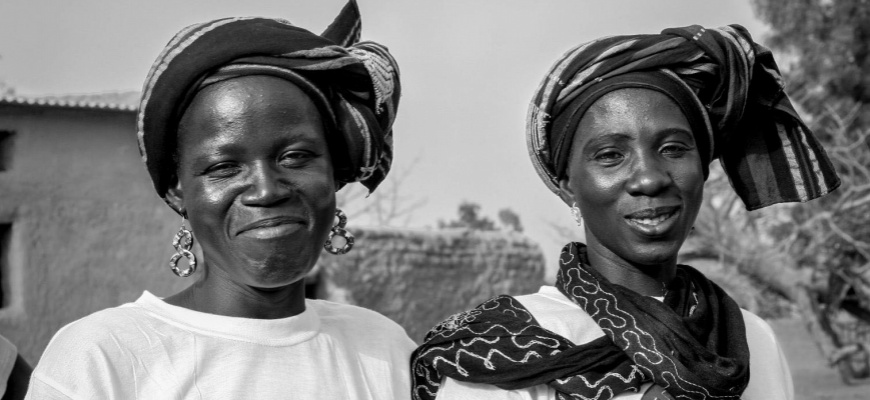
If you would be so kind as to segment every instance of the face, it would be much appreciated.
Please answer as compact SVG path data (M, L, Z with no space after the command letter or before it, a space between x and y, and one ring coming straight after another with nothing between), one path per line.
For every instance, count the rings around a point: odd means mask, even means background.
M312 100L292 83L274 77L252 76L233 79L210 86L198 93L180 121L177 144L178 155L177 184L169 191L168 199L188 216L194 234L201 246L209 273L242 284L259 288L277 288L299 281L311 269L318 258L333 220L335 208L335 185L331 160L320 115Z
M581 119L574 141L566 179L561 182L564 201L569 204L576 202L584 218L588 248L613 260L636 266L654 266L676 262L677 252L690 232L702 201L704 180L701 159L688 121L678 106L665 95L654 90L627 88L608 93L595 102Z

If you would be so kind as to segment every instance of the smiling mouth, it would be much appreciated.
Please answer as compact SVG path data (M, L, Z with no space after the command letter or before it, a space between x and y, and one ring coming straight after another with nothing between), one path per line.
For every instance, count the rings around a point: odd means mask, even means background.
M269 218L257 221L242 228L236 235L263 239L267 239L284 236L292 233L306 225L306 221L302 218L296 217L277 217L273 218Z
M644 228L655 228L663 224L672 219L676 216L680 209L680 206L669 206L667 207L661 207L645 209L625 216L626 220L634 225Z

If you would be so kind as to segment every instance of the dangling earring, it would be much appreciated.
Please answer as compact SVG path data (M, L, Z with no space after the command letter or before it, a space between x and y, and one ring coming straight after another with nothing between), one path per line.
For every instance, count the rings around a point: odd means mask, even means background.
M182 223L172 242L173 247L175 248L176 252L170 259L169 264L172 271L178 276L183 278L189 276L195 272L197 263L195 255L190 250L193 244L193 237L191 231L186 228L184 224L185 217L182 215ZM183 257L188 260L188 268L184 270L180 270L177 266L178 261Z
M351 250L354 244L354 237L351 233L344 229L347 223L347 216L340 209L336 209L335 215L338 219L338 221L332 228L324 245L325 249L332 254L339 255L345 254ZM340 248L333 247L332 240L335 236L342 236L345 240L345 245Z
M582 226L582 216L579 208L577 206L575 201L570 208L570 211L578 226Z

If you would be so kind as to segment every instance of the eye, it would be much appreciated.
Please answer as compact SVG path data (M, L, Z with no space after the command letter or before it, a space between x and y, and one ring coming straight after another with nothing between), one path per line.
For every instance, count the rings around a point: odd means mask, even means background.
M609 149L604 149L599 151L594 154L593 159L597 162L607 165L613 165L618 163L623 160L624 156L621 152L615 149L611 148Z
M279 160L279 164L285 167L290 168L306 165L305 164L309 161L317 156L316 154L310 151L300 150L294 150L283 153Z
M236 164L231 162L219 162L208 167L202 174L212 178L227 178L231 177L235 175L240 171L240 167Z
M668 157L678 158L683 156L688 152L692 150L692 147L677 143L668 143L661 147L660 151L664 155Z

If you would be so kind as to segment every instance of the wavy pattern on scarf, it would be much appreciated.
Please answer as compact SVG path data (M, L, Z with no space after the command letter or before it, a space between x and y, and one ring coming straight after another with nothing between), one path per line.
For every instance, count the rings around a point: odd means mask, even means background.
M564 248L559 262L568 268L560 268L557 277L557 285L568 297L589 314L615 345L623 349L636 366L648 376L655 376L654 382L671 393L680 393L676 398L695 399L740 399L739 394L729 394L713 393L702 385L708 382L700 382L684 376L685 367L668 355L670 351L661 349L657 344L654 334L644 329L645 323L638 321L636 308L629 305L625 308L614 290L603 285L602 280L597 278L586 269L578 267L579 250L575 242Z
M606 400L625 392L637 392L644 382L653 382L676 399L699 400L737 400L749 380L748 351L741 311L721 289L690 267L680 266L672 289L661 303L609 282L588 266L584 245L572 242L563 249L556 287L592 317L606 335L590 342L576 345L565 338L543 328L517 299L506 295L493 298L473 309L450 317L429 332L424 343L412 356L412 397L416 400L434 400L444 377L465 382L492 384L507 391L545 384L555 389L558 399Z

